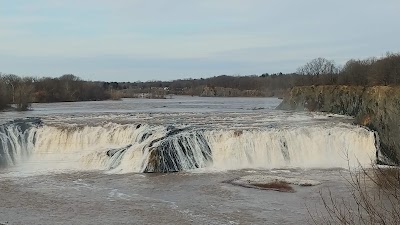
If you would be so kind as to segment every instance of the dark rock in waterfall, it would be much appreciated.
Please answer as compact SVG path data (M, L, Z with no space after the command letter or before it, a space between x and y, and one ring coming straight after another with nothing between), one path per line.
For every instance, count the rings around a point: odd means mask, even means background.
M151 136L152 136L152 133L146 133L144 134L143 134L139 141L139 143L141 143L147 139Z
M205 166L204 162L212 162L211 150L204 136L202 131L188 131L185 129L176 129L169 132L165 137L155 140L148 146L150 149L150 154L147 166L144 172L154 172L163 173L174 172L199 168Z
M166 130L169 131L177 129L174 127L176 126L171 125L167 126Z
M286 140L281 140L281 152L283 157L286 162L290 162L290 156L289 151Z
M107 156L112 157L117 153L119 152L122 153L128 149L133 145L131 144L128 145L124 147L115 149L111 149L106 152Z

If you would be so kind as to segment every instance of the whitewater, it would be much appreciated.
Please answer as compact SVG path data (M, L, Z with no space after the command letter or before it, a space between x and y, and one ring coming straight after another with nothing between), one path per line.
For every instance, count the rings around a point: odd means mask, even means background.
M156 210L166 224L263 224L267 221L279 224L296 224L305 222L305 210L298 198L317 203L314 191L326 185L341 190L346 190L346 183L337 178L345 171L362 166L367 168L374 163L379 155L379 138L376 133L364 127L352 124L352 117L312 112L294 112L274 110L281 100L274 98L208 98L175 96L171 99L154 100L148 99L126 99L118 101L38 104L33 105L34 110L22 113L6 112L0 114L0 199L5 203L0 208L0 224L10 220L25 224L51 224L55 221L75 222L81 224L157 224L152 215L147 212ZM287 180L315 180L319 187L297 188L296 198L274 193L268 194L229 185L223 181L244 177L265 176L270 177L280 177ZM31 215L39 213L47 222L31 220ZM42 209L30 208L36 201L43 202ZM42 212L51 209L53 217ZM21 206L23 216L15 220L16 213L21 214ZM23 205L16 205L16 199L21 199ZM82 216L76 218L71 217L77 213ZM77 209L68 212L69 207ZM292 216L285 217L288 212Z
M175 117L184 118L184 123L180 123L170 114L154 113L150 114L126 115L122 114L101 116L88 122L85 117L67 115L49 119L31 118L14 120L0 126L0 165L4 167L19 166L30 171L89 170L99 170L111 173L175 172L202 169L225 171L249 168L261 168L266 169L292 167L309 168L325 168L367 166L373 162L377 151L374 132L362 127L350 124L325 115L297 115L280 118L272 116L276 111L248 113L214 112L212 121L204 114L177 113ZM267 119L263 120L262 113ZM150 120L158 118L156 122Z

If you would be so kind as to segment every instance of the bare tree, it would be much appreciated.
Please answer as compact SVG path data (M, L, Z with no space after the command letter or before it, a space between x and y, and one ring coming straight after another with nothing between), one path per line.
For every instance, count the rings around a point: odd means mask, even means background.
M330 82L334 83L334 75L338 73L339 72L338 68L333 60L329 60L320 57L312 60L305 65L297 69L297 73L301 75L308 75L312 76L314 84L318 84L321 75L326 75L330 77Z
M400 53L388 53L385 55L387 56L375 61L371 65L371 69L368 74L368 78L370 82L370 83L375 84L385 85L396 84L400 83Z
M18 84L15 89L15 103L17 107L17 110L24 111L28 110L32 101L32 96L34 88L33 83L33 78L25 77L27 78L22 78Z
M10 99L7 90L7 85L0 72L0 110L6 108L9 103L10 103Z
M9 85L10 90L11 88L12 103L15 103L15 93L16 89L21 81L21 78L16 75L12 74L8 74L3 77L5 81L6 84Z
M360 225L396 225L400 224L400 170L397 168L383 168L375 165L370 169L362 168L358 171L351 171L349 180L347 180L350 185L349 193L351 194L351 197L346 199L337 197L329 190L327 194L322 192L320 194L324 207L323 209L309 210L312 222L314 225L325 224Z

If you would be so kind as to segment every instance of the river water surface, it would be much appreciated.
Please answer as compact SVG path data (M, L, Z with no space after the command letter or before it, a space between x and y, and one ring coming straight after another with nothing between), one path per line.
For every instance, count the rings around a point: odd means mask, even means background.
M0 224L307 224L309 220L308 210L321 210L320 190L332 190L334 195L349 196L348 185L345 179L348 175L347 169L356 167L360 164L366 166L373 162L375 155L375 138L373 132L352 124L349 117L320 113L279 111L273 109L282 101L274 98L208 98L175 96L171 99L154 100L146 99L126 99L114 101L40 104L33 104L33 110L26 112L0 112L0 217ZM295 192L289 193L262 190L235 186L226 181L250 175L260 175L317 181L318 186L293 186Z

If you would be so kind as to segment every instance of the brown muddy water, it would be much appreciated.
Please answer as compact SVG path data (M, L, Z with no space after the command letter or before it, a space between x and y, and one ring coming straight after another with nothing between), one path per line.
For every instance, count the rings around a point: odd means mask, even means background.
M22 177L10 177L4 172L0 179L0 223L7 224L137 224L285 224L309 224L309 215L306 209L317 210L322 208L319 191L329 189L343 197L348 195L348 186L344 178L346 171L338 169L334 170L291 170L248 170L207 173L135 174L108 174L96 172L51 174ZM295 192L287 193L246 188L226 183L224 181L247 175L269 175L285 177L295 177L320 181L320 185L303 187L293 185Z
M173 225L194 224L270 224L287 225L309 224L309 211L323 210L320 193L325 197L330 189L334 195L346 199L350 194L347 169L361 164L370 165L374 160L376 150L374 133L362 127L351 124L352 118L338 115L309 112L294 112L274 110L281 100L273 98L207 98L176 96L172 99L157 100L145 99L125 99L117 101L40 104L33 104L34 110L26 112L0 112L0 224L18 225L49 224L169 224ZM249 188L245 185L234 185L228 182L245 176L277 178L287 181L312 180L313 186L291 185L293 192L282 192ZM144 173L161 171L170 173Z

